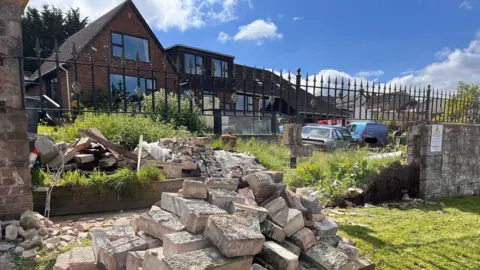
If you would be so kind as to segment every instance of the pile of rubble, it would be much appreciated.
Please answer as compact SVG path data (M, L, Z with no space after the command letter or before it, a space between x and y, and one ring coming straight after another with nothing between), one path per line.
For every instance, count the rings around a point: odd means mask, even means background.
M262 171L235 178L225 178L211 177L203 181L185 180L182 189L177 193L163 193L161 201L155 204L149 211L132 220L131 226L118 227L115 232L98 229L90 229L92 247L76 248L59 256L54 269L113 269L142 270L167 269L177 270L188 269L288 269L340 269L374 269L374 264L367 259L359 258L359 250L336 235L338 226L322 213L322 206L318 198L295 193L287 189L285 185L279 184L283 177L282 173Z

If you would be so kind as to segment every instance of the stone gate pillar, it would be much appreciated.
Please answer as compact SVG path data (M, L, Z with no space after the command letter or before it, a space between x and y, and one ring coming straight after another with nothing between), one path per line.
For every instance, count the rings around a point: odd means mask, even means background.
M31 175L27 167L29 152L27 130L27 122L26 113L20 110L22 106L19 64L18 59L13 59L9 57L22 55L22 43L21 16L28 0L0 0L0 220L16 218L25 211L33 208L32 195Z

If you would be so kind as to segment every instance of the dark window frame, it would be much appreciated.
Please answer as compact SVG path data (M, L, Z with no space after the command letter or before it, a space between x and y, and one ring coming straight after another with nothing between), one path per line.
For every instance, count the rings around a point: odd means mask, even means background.
M201 69L205 70L205 56L203 55L193 53L189 52L185 52L183 53L184 63L184 72L187 74L196 75L203 75L201 74L202 73L198 74L197 69L197 67L200 67L200 71ZM192 56L194 60L194 63L192 63L192 73L190 73L189 68L189 63L186 63L186 57L187 55ZM199 66L197 62L198 59L196 58L201 58L202 60L202 62L200 66Z
M144 61L140 60L140 62L147 63L151 63L152 60L151 55L150 39L142 36L139 36L111 30L110 33L111 54L113 58L121 58L121 56L115 56L114 53L114 47L121 47L123 51L124 49L125 40L124 42L124 36L128 36L141 39L147 40L148 46L148 61ZM113 40L113 34L116 34L121 36L122 44L114 43ZM133 59L127 58L127 60L135 61L137 59Z
M220 68L221 66L220 72L220 76L217 76L215 73L217 72L216 68L213 75L217 78L229 78L229 72L230 68L229 65L229 61L216 58L213 58L212 56L212 67L215 67L215 61L219 61L220 63ZM224 63L226 64L226 71L224 72L222 72L222 68Z
M157 80L156 78L146 77L140 77L140 80L144 80L145 87L144 92L145 90L145 95L149 95L157 91ZM122 85L123 83L123 74L112 72L111 72L108 74L110 82L111 80L111 75L117 75L122 77ZM138 78L137 76L125 75L125 79L126 81L127 77L135 78L138 84ZM152 81L153 85L153 89L148 88L148 80ZM113 83L111 81L111 83L109 86L110 91L112 91L112 89L111 88ZM122 89L121 89L122 91L124 90Z

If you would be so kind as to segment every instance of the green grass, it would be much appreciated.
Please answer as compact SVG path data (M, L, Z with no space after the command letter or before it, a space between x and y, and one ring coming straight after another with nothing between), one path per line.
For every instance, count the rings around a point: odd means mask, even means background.
M347 215L334 215L327 212L327 216L335 218L340 226L340 234L355 241L362 254L373 260L377 265L377 269L480 269L480 197L467 197L443 200L437 204L428 204L410 208L406 210L379 208L369 208L346 210ZM443 214L436 212L441 209Z
M58 250L52 251L48 251L43 249L38 252L39 258L37 261L32 260L28 259L24 259L19 256L15 256L14 259L15 266L15 270L52 270L55 263L57 256L64 252L66 252L74 248L74 247L78 247L91 246L91 240L84 240L86 241L72 243L64 247L62 247Z

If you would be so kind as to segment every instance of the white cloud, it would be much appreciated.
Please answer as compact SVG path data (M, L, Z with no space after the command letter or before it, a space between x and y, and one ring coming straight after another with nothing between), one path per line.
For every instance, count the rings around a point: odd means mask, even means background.
M259 19L254 21L247 25L240 26L238 33L232 38L236 41L247 40L251 40L255 41L257 45L262 45L266 39L271 39L269 40L282 39L284 34L278 32L277 26L272 22Z
M232 39L232 37L228 34L222 31L218 35L217 40L222 43L225 43Z
M366 78L375 76L380 76L384 74L384 71L382 70L374 70L370 71L362 71L357 73L356 76L359 77L364 77Z
M464 0L459 6L459 8L468 9L468 10L473 8L473 4L471 0Z
M440 60L444 59L450 55L452 51L451 50L449 47L445 47L443 48L437 52L435 53L435 57L439 59Z
M252 9L253 7L251 0L242 1L238 0L135 0L134 2L151 27L160 30L167 31L171 29L176 29L183 31L192 28L200 28L205 26L209 23L225 23L237 19L236 10L241 3L247 3ZM99 17L125 0L74 0L70 1L58 0L30 0L29 7L41 7L44 3L54 5L62 9L67 9L70 7L78 7L83 16L88 16L91 21Z
M294 17L291 19L295 22L296 21L302 20L305 18L303 17Z

